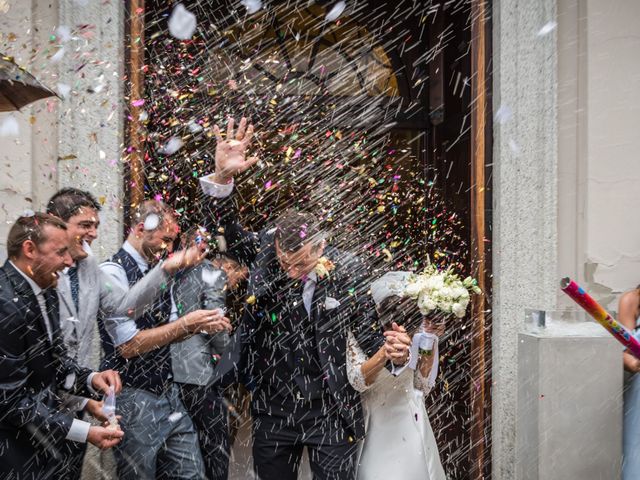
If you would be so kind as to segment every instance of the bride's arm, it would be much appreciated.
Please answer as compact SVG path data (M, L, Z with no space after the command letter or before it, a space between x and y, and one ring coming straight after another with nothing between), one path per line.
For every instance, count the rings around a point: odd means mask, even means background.
M435 378L430 380L431 372L432 368L434 368L434 362L439 354L438 348L435 348L430 355L421 355L418 361L414 376L414 388L422 391L425 396L428 395L435 383ZM444 324L433 325L429 320L425 320L422 329L423 332L435 334L440 338L444 335Z
M434 355L423 355L419 360L414 376L414 386L417 390L421 390L425 396L428 395L432 387L429 384L429 377L434 360Z
M362 392L366 391L374 381L380 371L385 367L386 359L383 346L369 359L359 345L351 331L349 331L347 342L347 370L348 380L355 390Z

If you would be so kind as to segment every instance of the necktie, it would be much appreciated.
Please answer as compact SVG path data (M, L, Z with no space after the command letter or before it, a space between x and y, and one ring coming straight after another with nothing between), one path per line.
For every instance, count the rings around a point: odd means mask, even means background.
M308 278L304 285L302 296L304 305L306 310L309 315L311 314L311 309L315 287L316 285L316 280L312 278Z
M70 285L72 297L77 313L79 309L79 282L78 278L77 267L74 266L69 268L68 272L70 281Z

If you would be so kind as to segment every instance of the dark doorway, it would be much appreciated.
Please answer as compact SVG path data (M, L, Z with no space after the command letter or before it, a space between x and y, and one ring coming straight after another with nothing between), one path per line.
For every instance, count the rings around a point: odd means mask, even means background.
M262 10L250 16L240 3L226 0L187 0L180 2L197 16L198 27L192 39L181 42L170 35L166 24L174 2L155 0L130 0L131 55L128 69L133 82L129 123L131 170L144 175L130 179L130 197L134 202L143 197L163 199L177 210L184 225L200 223L198 178L213 170L213 124L225 125L227 116L251 118L256 127L261 165L239 180L239 204L245 224L258 231L283 209L294 206L319 212L332 236L330 241L367 258L379 274L390 269L420 269L429 261L488 278L488 265L477 271L479 251L473 237L478 219L472 195L479 190L490 200L490 184L476 185L473 179L474 131L472 89L477 67L472 58L472 26L477 8L471 0L428 2L416 0L348 2L338 19L326 22L326 16L338 2L315 1L264 2ZM481 310L449 327L441 353L441 372L436 389L427 397L427 406L445 470L452 479L490 477L490 404L485 396L477 401L478 385L489 386L488 365L477 370L471 344L480 336L488 341L490 328ZM490 156L483 156L481 167L490 174ZM488 240L481 250L485 259ZM480 87L488 93L489 81ZM180 146L174 153L167 145Z

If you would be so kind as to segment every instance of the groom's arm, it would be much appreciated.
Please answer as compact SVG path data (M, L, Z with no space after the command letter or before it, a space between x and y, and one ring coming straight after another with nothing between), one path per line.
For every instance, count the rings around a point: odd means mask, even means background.
M229 117L225 138L216 124L213 128L216 139L215 164L215 172L199 179L203 192L207 197L203 203L205 216L213 225L212 232L216 232L221 228L228 246L228 251L235 254L245 265L250 265L256 257L258 249L258 236L254 233L248 232L238 223L237 212L230 198L234 187L234 178L247 170L257 163L258 159L254 156L247 158L247 151L250 145L253 134L253 126L243 117L238 127L234 129L235 121Z
M233 193L233 183L225 184L216 183L218 180L214 174L199 178L201 188L205 195L201 202L202 216L205 226L213 236L223 234L226 245L225 250L233 255L246 265L252 265L258 252L259 241L256 233L246 230L240 223Z

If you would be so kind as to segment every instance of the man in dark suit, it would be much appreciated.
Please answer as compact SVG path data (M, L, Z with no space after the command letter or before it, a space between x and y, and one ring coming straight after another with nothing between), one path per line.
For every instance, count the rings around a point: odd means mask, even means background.
M0 413L0 451L2 459L0 463L0 478L43 479L55 478L54 472L61 457L59 451L64 442L90 442L101 448L109 448L117 444L123 436L123 432L89 424L59 410L60 402L58 392L89 396L99 390L106 393L111 386L118 393L121 388L119 374L110 370L98 373L81 367L67 354L59 326L58 299L55 289L59 271L71 264L65 222L46 214L37 213L18 218L10 230L7 242L8 261L0 268Z
M245 231L237 221L237 216L228 199L233 187L233 177L255 164L256 158L246 159L244 154L254 129L243 119L233 140L233 121L228 122L227 139L223 140L217 127L216 172L201 179L201 186L211 200L205 203L210 218L223 231L229 249L252 265L246 309L232 341L230 352L222 358L218 374L222 376L230 369L246 366L255 385L252 402L254 432L253 459L257 476L262 479L296 480L303 448L307 447L314 479L354 479L358 441L364 437L364 420L359 396L347 381L346 362L347 337L350 331L366 353L372 356L385 342L377 326L377 319L367 291L369 275L365 264L355 256L328 246L313 214L291 211L276 220L274 229L255 234ZM399 364L407 363L407 349L406 354L397 360Z

